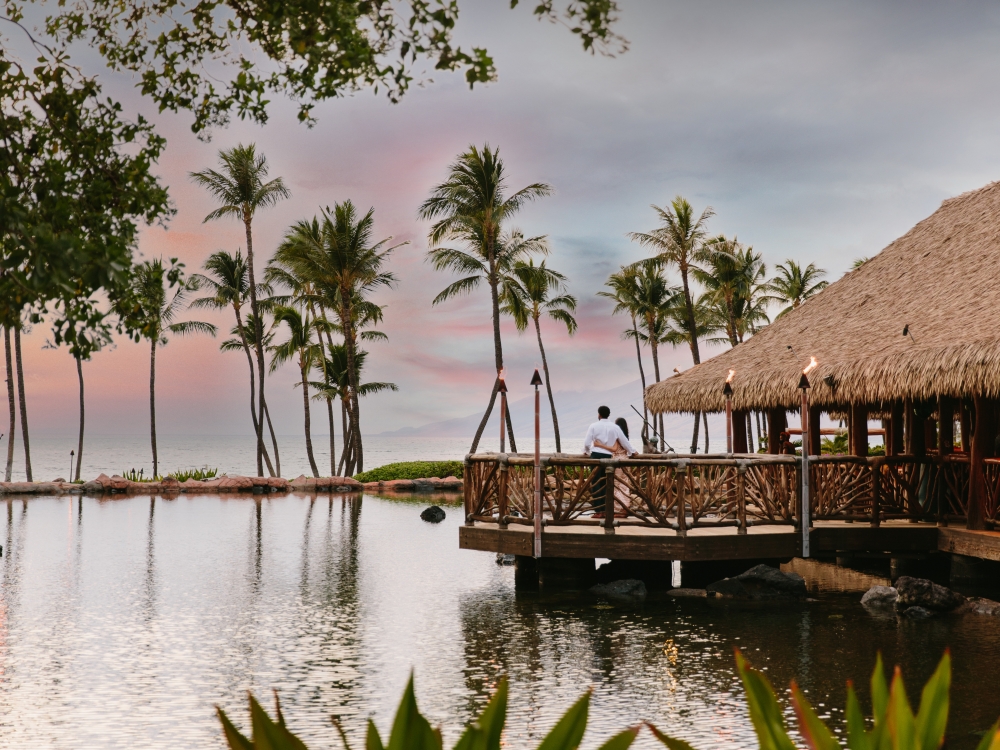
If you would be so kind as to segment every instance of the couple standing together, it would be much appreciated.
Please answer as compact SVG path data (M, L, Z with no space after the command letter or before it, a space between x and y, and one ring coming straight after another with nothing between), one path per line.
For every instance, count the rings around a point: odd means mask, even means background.
M637 452L629 441L627 421L619 417L614 423L610 421L610 409L606 406L600 406L598 410L598 421L589 426L585 439L584 454L596 459L622 458L634 456ZM606 496L606 487L604 466L595 468L592 490L594 517L602 518L605 512Z

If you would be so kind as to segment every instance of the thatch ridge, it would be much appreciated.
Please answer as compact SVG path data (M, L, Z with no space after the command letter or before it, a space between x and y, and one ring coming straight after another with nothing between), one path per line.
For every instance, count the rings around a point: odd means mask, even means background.
M646 389L647 406L658 412L722 411L726 405L721 391L729 369L735 369L733 403L734 409L796 408L801 398L797 387L801 370L814 355L820 365L810 374L812 403L835 408L854 402L874 406L908 397L915 399L972 394L1000 395L1000 229L1000 181L944 201L940 208L855 271L851 272L740 345L682 373ZM833 388L823 381L832 376Z

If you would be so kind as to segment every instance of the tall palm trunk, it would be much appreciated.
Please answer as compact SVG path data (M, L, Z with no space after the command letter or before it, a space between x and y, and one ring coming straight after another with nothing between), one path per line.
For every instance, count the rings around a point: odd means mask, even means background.
M642 430L642 437L644 449L650 444L649 437L649 415L645 399L646 382L644 372L641 355L641 351L635 315L632 315L633 331L633 336L636 347L637 358L643 394L643 414L644 422Z
M499 374L503 367L503 358L500 328L500 316L498 283L496 266L494 242L491 237L488 241L489 280L491 295L491 306L493 323L495 358L496 369L498 373L487 409L478 428L469 453L475 453L493 409L499 389ZM507 429L511 452L517 452L510 414L508 409L505 415L501 415L501 419L506 418Z
M250 374L250 399L252 423L256 435L261 432L258 419L258 411L256 406L255 377L253 360L239 308L234 305L234 310L237 322L237 327L242 345L247 358ZM274 478L275 472L265 446L261 442L261 456L266 464L270 475Z
M10 482L12 478L12 472L15 446L16 418L17 408L16 404L15 383L13 371L13 360L11 346L10 328L4 325L4 340L6 371L6 378L9 414L9 421L7 455L4 481Z
M150 376L150 427L151 443L153 466L153 479L158 475L158 460L156 436L155 409L155 355L158 336L154 336L151 341Z
M555 404L551 387L546 355L544 349L540 332L539 315L537 309L533 317L535 326L537 338L545 376L545 384L550 406L553 423L557 453L561 453L561 447L560 434Z
M264 390L265 372L264 362L262 321L257 298L255 281L253 248L251 227L252 219L249 214L245 212L244 217L247 245L247 263L251 309L254 316L254 345L256 350L258 367L258 401L263 409L265 402ZM263 476L263 452L264 448L263 435L263 419L259 419L256 426L257 449L257 468L258 476Z
M346 465L347 475L352 477L354 473L363 472L363 446L360 429L358 394L358 375L356 367L356 345L354 327L353 308L350 302L351 290L344 285L341 289L342 307L342 322L348 371L349 391L349 410L352 448L350 456Z
M84 386L81 357L76 356L76 362L79 384L79 432L75 475L70 479L76 481L80 481L82 455L84 442L85 409Z
M702 418L704 422L705 440L705 447L704 452L707 454L709 451L709 434L707 417L707 413L703 412L702 414Z
M305 437L308 460L314 477L320 477L314 456L311 434L311 422L307 370L306 361L304 355L300 354L300 369L302 377L302 389L304 405L304 419Z
M647 326L649 333L649 339L654 367L654 375L656 384L660 382L660 373L658 359L658 343L656 340L656 322L650 313L647 318ZM663 415L660 413L657 423L660 437L659 442L661 453L665 448L665 442L663 424Z
M281 476L280 461L280 457L275 434L269 413L269 409L265 400L262 405L263 409L263 414L266 419L271 440L274 452L274 466L276 476Z
M700 364L700 354L697 336L697 331L693 300L691 296L688 273L688 266L686 262L679 264L684 297L688 321L689 343L694 366ZM696 411L695 415L691 447L691 453L697 453L699 426L702 415ZM706 419L706 434L707 432L707 417Z
M335 443L335 426L333 413L332 400L329 396L326 400L328 415L330 450L330 466L331 476L334 476L336 467L335 464L336 460Z
M24 384L22 356L20 338L20 324L14 330L15 352L18 394L25 458L25 467L26 481L33 482L30 455L30 448Z
M336 474L338 476L344 476L343 472L346 467L348 452L350 447L351 437L348 430L346 401L343 394L341 398L342 434L344 437L344 443L341 457Z

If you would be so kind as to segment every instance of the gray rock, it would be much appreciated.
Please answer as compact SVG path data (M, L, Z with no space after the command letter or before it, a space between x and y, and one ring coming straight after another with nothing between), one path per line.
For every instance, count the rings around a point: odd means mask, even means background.
M706 587L707 595L712 596L756 601L780 599L801 599L806 597L807 591L804 580L800 575L793 573L785 573L768 565L760 564L737 576L712 583Z
M978 597L974 597L967 600L957 611L963 613L991 616L1000 616L1000 602Z
M515 555L511 554L497 553L496 556L496 564L502 566L514 566L516 561Z
M95 481L88 481L82 485L82 490L87 493L102 493L104 489L103 485L99 482Z
M929 610L923 607L917 606L913 606L901 611L898 615L902 618L914 620L924 620L934 617L936 613Z
M444 510L437 506L430 506L421 512L420 516L422 520L432 523L439 523L445 519L446 515Z
M915 607L920 607L935 612L949 612L960 606L966 601L965 597L943 586L938 585L927 579L914 578L907 576L901 576L896 582L896 588L898 595L896 606L900 611Z
M54 483L65 483L67 479L60 477L57 478L51 481Z
M645 599L647 592L646 586L642 581L635 579L626 579L603 584L599 584L591 587L590 592L611 599L625 601L633 601Z
M898 595L896 588L888 586L877 585L870 588L863 596L861 600L862 605L869 607L893 607L897 601Z

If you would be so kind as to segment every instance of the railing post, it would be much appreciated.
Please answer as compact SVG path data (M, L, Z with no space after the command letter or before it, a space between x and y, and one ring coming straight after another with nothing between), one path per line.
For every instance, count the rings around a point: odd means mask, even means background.
M614 534L615 502L615 495L614 495L616 475L616 462L612 459L602 459L602 464L606 465L604 471L605 479L605 510L603 524L605 534Z
M808 558L811 556L810 547L811 498L809 488L809 471L808 452L803 450L801 465L800 504L801 509L800 514L802 549L802 558Z
M497 487L497 497L498 529L507 529L508 527L506 520L509 510L508 499L508 482L509 460L506 454L502 454L499 460Z
M737 506L738 534L743 535L747 534L746 506L745 495L745 476L748 467L746 461L739 461L737 465L736 494Z
M474 465L468 453L464 459L463 478L464 506L465 514L465 526L474 526L472 518L473 510L472 506L473 484L473 474L472 467Z
M677 515L678 531L679 536L687 536L686 519L686 482L690 469L686 461L677 463L674 474Z
M536 559L541 557L542 513L542 463L536 446L534 466L534 493L533 516L533 555ZM537 388L536 390L536 401L537 399Z
M882 462L877 457L871 461L870 467L872 483L872 515L871 526L877 528L880 526L881 507L881 468Z

